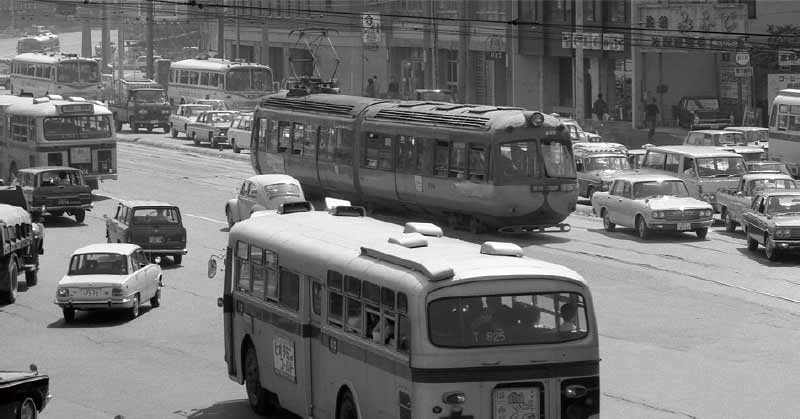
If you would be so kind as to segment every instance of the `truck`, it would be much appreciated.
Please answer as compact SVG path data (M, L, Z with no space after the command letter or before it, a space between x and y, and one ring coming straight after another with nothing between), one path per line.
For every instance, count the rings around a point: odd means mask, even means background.
M737 225L741 225L743 221L742 217L744 213L750 209L753 197L759 191L765 189L797 189L798 186L791 176L781 173L750 173L742 175L736 188L730 189L719 189L716 196L717 200L716 204L722 220L725 224L725 228L727 232L734 232Z
M167 99L166 89L152 79L123 79L115 78L112 82L112 91L108 103L108 108L112 111L117 132L121 131L123 124L128 123L132 132L138 132L141 127L151 132L154 128L160 128L166 133L170 131L169 119L171 108Z
M43 241L44 237L44 229L39 219L33 219L27 208L26 200L22 189L17 186L0 186L0 301L8 304L15 303L18 289L25 289L36 284L38 280L39 256L44 253ZM22 271L26 274L24 282L19 282L18 278Z

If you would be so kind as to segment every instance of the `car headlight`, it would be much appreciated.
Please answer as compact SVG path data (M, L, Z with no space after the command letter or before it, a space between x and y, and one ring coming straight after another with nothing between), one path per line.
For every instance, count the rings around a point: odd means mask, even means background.
M69 289L67 288L58 288L57 293L58 296L61 297L68 297L69 295Z
M713 210L709 209L704 209L706 210L701 211L701 216L704 216L709 217L713 216Z
M663 211L653 211L651 214L652 218L656 219L660 219L665 218L665 212Z
M774 234L776 238L787 238L791 236L791 230L792 229L788 228L783 227L785 228L778 228L775 230L775 234Z
M149 112L145 109L141 109L137 111L138 114L143 115L148 113Z
M117 297L123 296L122 295L122 287L119 285L114 285L112 288L112 296Z
M168 110L163 110L160 112L164 115L169 115L170 113L170 111Z
M695 123L699 123L700 121L700 120L699 116L695 115L694 116L693 120Z

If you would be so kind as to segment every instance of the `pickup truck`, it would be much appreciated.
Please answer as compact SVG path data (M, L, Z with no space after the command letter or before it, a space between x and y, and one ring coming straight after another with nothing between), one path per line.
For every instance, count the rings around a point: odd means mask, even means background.
M798 187L796 183L791 176L780 173L750 173L742 175L736 189L720 189L717 193L717 204L720 212L720 216L725 224L725 228L727 232L734 232L737 225L742 225L742 217L745 212L750 209L752 199L756 192L763 189L797 189Z
M728 110L721 108L720 100L716 97L710 96L684 96L674 108L674 112L679 126L692 130L703 129L722 129L726 127L734 125L734 121L733 114Z

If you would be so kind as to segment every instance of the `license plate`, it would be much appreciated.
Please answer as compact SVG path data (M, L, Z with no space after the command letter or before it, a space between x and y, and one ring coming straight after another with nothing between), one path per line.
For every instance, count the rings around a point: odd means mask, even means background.
M60 206L66 205L70 205L71 203L71 201L67 200L58 200L57 206L58 205L62 205Z
M162 236L152 236L150 237L149 238L149 243L163 243L164 241L164 237Z
M95 297L100 295L100 294L99 290L95 289L88 289L84 290L84 296Z
M677 226L677 230L685 231L686 230L690 230L691 228L691 223L678 223Z
M160 121L156 120L152 120L148 122L152 124L156 124Z
M541 415L540 390L535 387L527 387L525 388L507 388L495 389L493 392L493 419L539 418Z

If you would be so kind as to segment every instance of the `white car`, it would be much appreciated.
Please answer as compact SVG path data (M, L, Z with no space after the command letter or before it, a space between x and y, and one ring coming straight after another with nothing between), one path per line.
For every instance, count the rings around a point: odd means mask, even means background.
M182 132L186 133L187 125L195 121L199 115L203 112L212 110L212 106L207 104L184 104L178 106L176 112L170 115L169 120L171 135L173 138L177 138L178 133Z
M253 113L242 113L234 117L234 118L227 133L227 139L234 153L240 153L241 149L250 150L250 145Z
M103 243L89 245L78 249L71 255L68 273L58 282L55 303L62 308L64 319L67 323L74 321L76 310L110 310L121 309L127 311L131 319L138 317L141 303L149 301L152 308L160 306L162 279L162 272L157 259L152 263L139 246L127 243Z
M253 176L243 181L242 185L238 190L238 196L227 201L225 208L226 217L229 227L240 221L247 219L256 211L269 210L277 210L281 204L306 200L300 183L296 178L282 174L267 174Z

